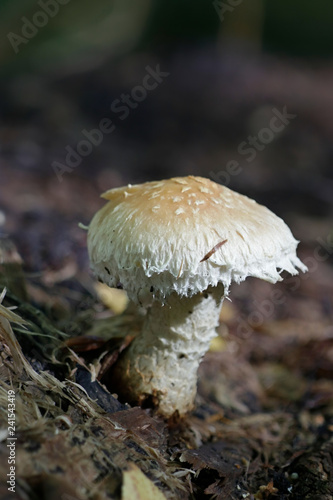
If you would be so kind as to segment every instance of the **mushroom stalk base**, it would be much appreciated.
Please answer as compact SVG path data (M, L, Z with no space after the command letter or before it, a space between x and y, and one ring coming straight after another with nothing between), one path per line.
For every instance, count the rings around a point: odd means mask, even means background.
M224 287L220 284L190 298L181 298L175 294L171 295L165 305L155 302L147 312L142 332L124 353L115 366L114 374L121 389L122 395L128 402L136 404L152 404L160 414L169 417L178 411L179 415L183 415L192 409L196 393L197 381L197 372L201 359L209 348L210 341L217 335L216 331L219 321L219 316L224 294Z

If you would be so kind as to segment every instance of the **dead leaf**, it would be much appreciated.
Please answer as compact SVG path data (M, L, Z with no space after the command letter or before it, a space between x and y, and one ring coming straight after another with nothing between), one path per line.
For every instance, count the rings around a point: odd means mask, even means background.
M166 498L154 484L148 478L138 467L131 463L128 470L123 473L123 478L122 493L121 500L166 500Z

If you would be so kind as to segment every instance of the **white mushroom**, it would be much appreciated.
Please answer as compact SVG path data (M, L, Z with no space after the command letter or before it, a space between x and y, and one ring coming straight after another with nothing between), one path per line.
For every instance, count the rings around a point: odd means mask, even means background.
M92 269L102 281L112 287L121 286L127 291L130 299L147 308L143 330L118 361L114 371L122 391L130 403L142 403L146 399L155 406L158 412L167 417L177 412L182 416L192 408L196 391L198 366L216 332L221 305L232 281L240 282L250 275L274 283L282 279L279 272L286 270L292 274L308 270L296 255L297 242L286 224L269 210L255 201L202 177L189 176L113 189L102 195L108 202L93 218L88 230L88 247Z

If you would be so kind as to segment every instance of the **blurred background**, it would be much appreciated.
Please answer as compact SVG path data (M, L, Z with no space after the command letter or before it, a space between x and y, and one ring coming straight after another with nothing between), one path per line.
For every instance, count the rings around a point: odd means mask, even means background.
M256 199L284 218L302 244L299 252L312 258L318 245L325 265L332 261L333 134L333 38L332 34L333 6L328 0L279 0L191 0L101 0L94 2L86 0L0 0L0 91L0 230L13 238L23 258L27 273L41 273L51 286L60 274L62 280L88 268L85 232L77 226L79 222L88 224L94 212L104 203L98 196L105 190L117 186L173 176L194 174L208 177Z

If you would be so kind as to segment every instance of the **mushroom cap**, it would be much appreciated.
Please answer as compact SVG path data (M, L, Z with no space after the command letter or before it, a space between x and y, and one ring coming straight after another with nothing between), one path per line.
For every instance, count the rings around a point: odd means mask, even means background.
M203 177L188 176L112 189L101 195L109 202L97 212L89 225L88 236L88 249L92 268L98 277L111 287L122 286L132 300L143 303L149 295L163 302L173 291L182 296L191 296L221 282L224 286L226 295L231 281L239 283L249 276L257 277L273 283L282 279L279 272L286 270L292 274L298 274L297 268L303 271L308 270L296 255L297 241L283 220L255 201L228 188Z

